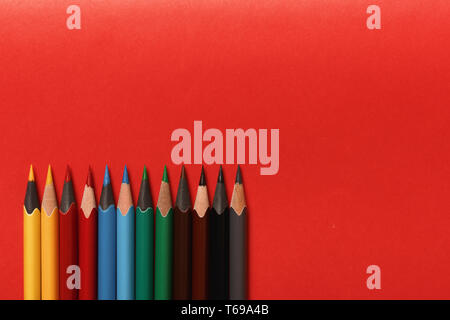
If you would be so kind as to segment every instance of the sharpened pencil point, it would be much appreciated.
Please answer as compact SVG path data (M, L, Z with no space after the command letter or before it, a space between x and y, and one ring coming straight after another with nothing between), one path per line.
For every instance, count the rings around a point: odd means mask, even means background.
M104 177L103 184L105 186L109 184L110 184L110 178L108 166L106 164Z
M167 171L167 167L165 166L164 166L164 170L162 180L163 181L167 183L169 183L168 175Z
M184 165L182 165L180 177L180 179L186 179L185 173L185 169Z
M206 186L206 180L204 171L204 167L202 166L201 174L199 184L201 186Z
M72 181L71 180L71 178L70 169L68 165L66 167L65 180L63 181L68 182Z
M122 183L130 184L129 183L129 179L128 175L127 166L125 165L123 174L123 178Z
M35 181L33 166L31 164L30 167L28 181Z
M242 176L240 168L240 167L238 164L236 176L235 183L241 184L243 183Z
M224 183L224 178L223 173L222 166L221 164L219 171L218 179L217 182L220 183Z
M93 186L92 173L90 165L88 168L88 172L86 181L86 185L90 187L92 187Z
M48 185L53 184L53 180L52 175L51 165L49 165L48 168L47 176L46 181L46 185Z
M142 178L142 180L148 180L148 175L147 170L145 164L144 166Z

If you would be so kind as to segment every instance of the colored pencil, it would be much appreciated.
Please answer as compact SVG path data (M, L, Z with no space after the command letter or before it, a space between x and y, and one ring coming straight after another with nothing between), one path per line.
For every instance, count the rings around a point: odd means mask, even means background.
M230 207L229 226L230 238L229 247L229 297L233 300L242 300L247 299L248 292L247 281L247 251L248 253L247 230L248 224L247 209L240 166L238 164L235 183L232 195Z
M91 170L89 169L88 174L84 188L79 214L79 265L81 272L81 287L79 291L79 300L97 300L97 215L97 209Z
M23 269L24 299L27 300L41 300L41 228L40 205L35 180L33 168L34 167L30 166L29 174L23 208Z
M154 269L153 265L154 261L153 256L154 236L153 231L154 225L153 218L154 220L153 204L150 191L150 187L146 167L144 166L140 189L137 203L136 214L136 300L151 300L154 296L154 288L153 283Z
M78 222L77 211L72 181L69 168L67 165L61 200L59 208L59 264L59 292L60 300L77 300L79 284L77 289L76 287L78 280L73 276L74 272L73 266L78 266L78 242L77 238L78 234Z
M228 299L228 243L229 239L228 234L228 221L229 215L228 202L225 187L222 166L220 168L211 211L210 214L209 236L210 242L209 259L209 299L218 300Z
M165 166L156 209L155 228L155 299L160 300L167 300L172 298L172 253L173 245L173 212L170 188L167 171Z
M180 300L186 300L191 298L192 257L192 206L189 189L184 166L182 166L181 171L174 211L173 226L173 299Z
M208 224L210 207L205 175L203 166L202 169L192 216L192 299L197 300L203 300L208 299Z
M49 166L44 191L41 208L41 262L42 300L59 300L59 225L57 201L51 170L51 166Z
M117 300L135 300L135 213L127 168L125 165L117 206L117 290Z
M101 195L98 210L98 300L116 300L116 212L114 204L114 198L109 173L108 167L106 166Z

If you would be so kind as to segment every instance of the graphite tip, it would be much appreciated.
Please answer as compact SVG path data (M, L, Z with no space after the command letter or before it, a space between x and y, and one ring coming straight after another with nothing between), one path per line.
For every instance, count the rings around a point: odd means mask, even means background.
M180 177L180 179L186 179L185 168L185 167L186 166L182 165Z
M50 166L49 164L48 169L46 180L46 185L54 184L53 183L52 173L51 164Z
M106 185L110 184L110 178L108 166L106 164L104 177L103 181L103 185Z
M129 178L127 168L127 167L125 164L123 175L122 183L130 184L129 183Z
M206 180L204 171L204 167L202 166L200 179L199 184L201 186L206 186Z
M86 185L90 187L94 186L93 185L92 173L91 168L89 165L88 170L88 172L86 180Z
M243 183L241 171L240 167L238 164L236 175L235 183L240 184L242 184Z
M35 181L33 166L31 164L30 166L28 180L29 181Z
M63 181L68 182L72 181L71 180L71 177L69 165L66 166L65 180Z
M164 166L164 170L162 180L163 181L167 183L169 183L168 175L167 171L167 167L165 166Z
M147 170L145 164L144 166L142 178L142 180L148 180L148 175Z
M224 183L224 178L223 173L222 166L221 164L219 171L218 178L217 182L220 183Z

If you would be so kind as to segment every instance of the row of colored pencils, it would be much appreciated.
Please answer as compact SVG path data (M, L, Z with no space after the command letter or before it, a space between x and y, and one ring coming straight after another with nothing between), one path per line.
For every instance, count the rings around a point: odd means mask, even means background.
M147 170L144 166L136 209L133 203L128 172L125 166L117 204L115 204L108 167L106 167L100 199L97 209L91 174L89 170L79 211L76 204L70 172L67 167L59 209L57 203L51 168L49 167L41 205L38 198L33 169L30 169L24 205L24 299L58 299L108 300L187 299L247 299L247 211L240 168L238 167L230 206L227 198L222 167L220 168L212 206L209 201L204 169L202 169L194 205L192 204L184 165L181 172L175 204L173 208L167 169L164 170L157 205L154 213Z

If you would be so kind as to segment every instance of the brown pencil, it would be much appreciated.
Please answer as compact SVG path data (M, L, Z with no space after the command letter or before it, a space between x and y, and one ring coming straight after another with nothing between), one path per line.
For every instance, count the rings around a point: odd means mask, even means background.
M186 177L184 165L181 172L174 212L173 233L173 299L183 300L187 299L191 299L191 255L192 227L191 222L192 210L192 206L190 197L189 188Z
M192 299L197 300L204 300L208 298L208 281L207 283L208 275L208 223L210 206L204 171L204 168L202 167L201 175L194 205L194 208L192 216Z

